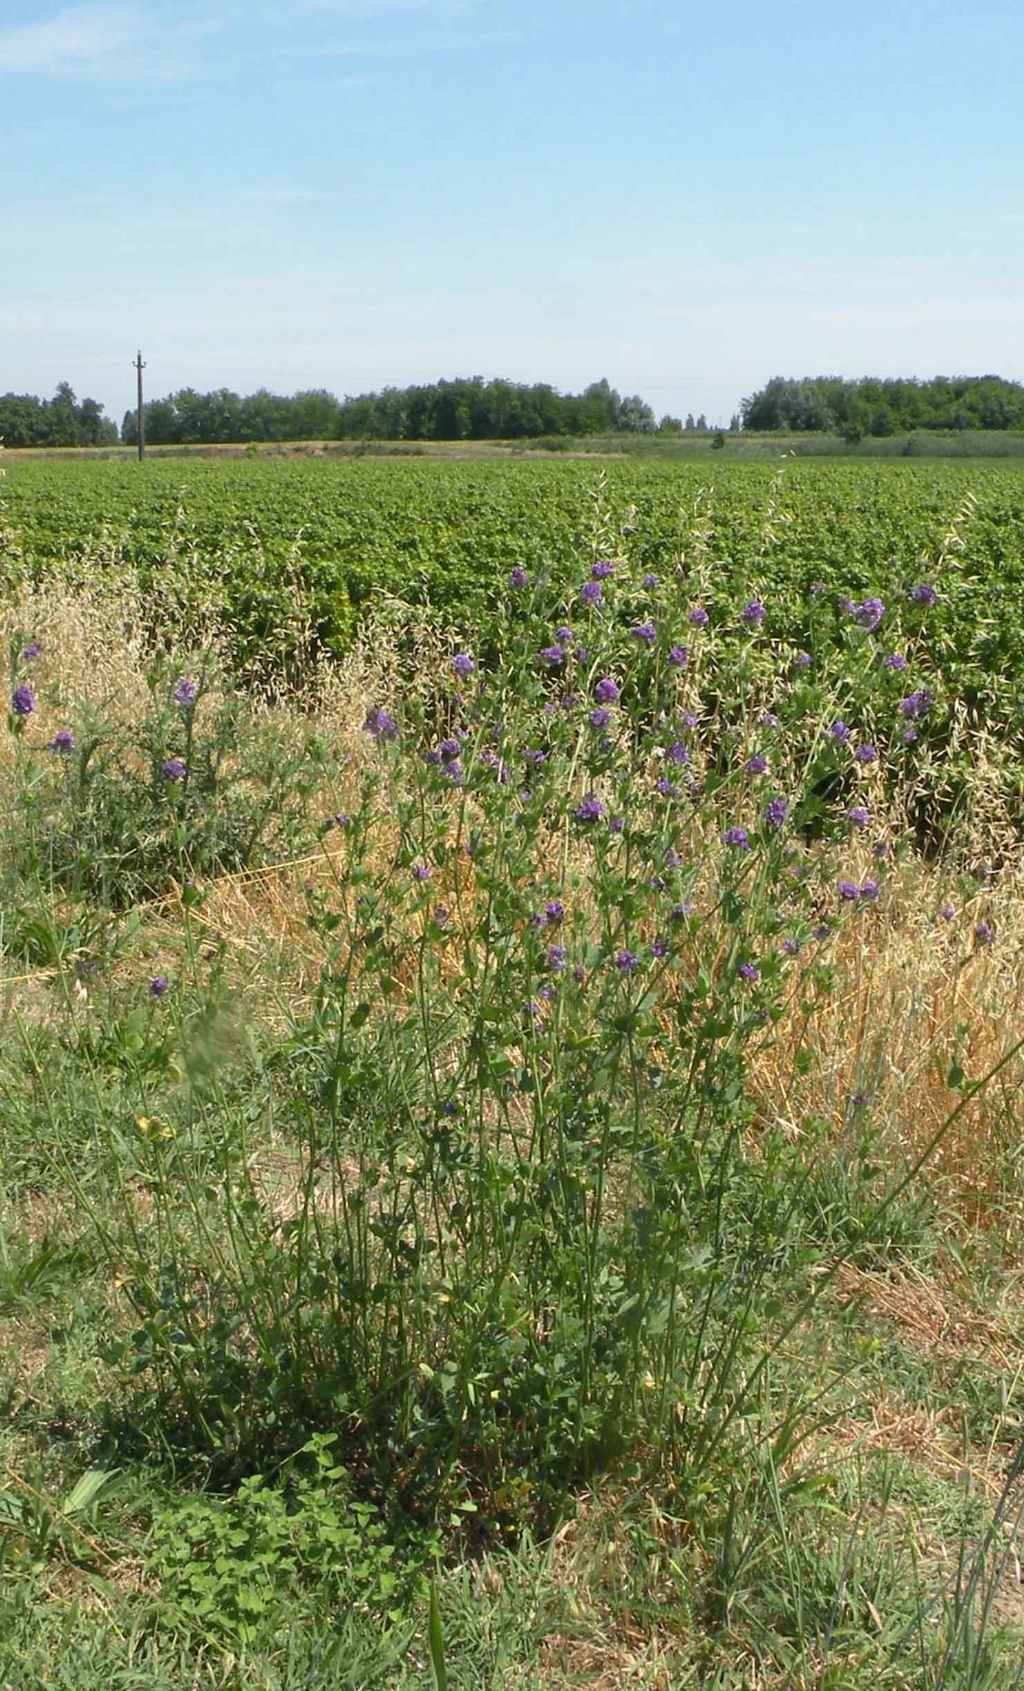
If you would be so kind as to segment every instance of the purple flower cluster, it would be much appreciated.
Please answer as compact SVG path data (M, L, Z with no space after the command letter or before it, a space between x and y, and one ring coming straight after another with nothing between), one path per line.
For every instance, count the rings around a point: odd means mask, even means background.
M686 669L689 655L687 647L683 645L675 644L670 647L668 654L668 662L670 666L679 669Z
M528 576L526 570L521 566L516 566L509 572L509 585L515 590L520 591L524 589L528 586Z
M387 710L375 706L369 711L364 724L365 731L376 740L392 740L397 736L398 728L396 721Z
M560 645L551 645L540 650L538 654L538 660L550 670L561 666L565 660L565 652Z
M878 627L885 613L885 606L879 598L869 598L858 604L851 604L850 608L851 612L858 624L869 632L874 632Z
M620 689L617 683L610 677L602 677L596 683L594 689L594 696L599 704L613 704L620 698Z
M591 577L598 582L609 578L614 574L614 563L607 559L599 559L591 566Z
M178 758L171 758L164 761L161 767L161 776L166 781L184 781L187 773L185 762Z
M707 627L710 619L707 611L700 605L693 606L688 614L688 622L695 627L702 628Z
M23 683L15 688L11 697L11 711L17 717L25 719L36 710L36 697L31 687Z
M904 717L917 720L925 716L930 710L934 702L930 693L925 689L918 689L900 701L900 710Z
M911 591L910 596L913 602L930 608L937 602L938 594L935 588L927 583L922 583L915 586Z
M769 801L765 808L765 820L768 826L774 829L781 827L788 817L789 811L789 802L783 797L776 797Z
M837 884L837 889L842 900L849 902L853 902L861 900L872 901L877 900L880 890L878 882L872 878L868 878L861 885L846 879L840 879Z
M745 850L749 849L749 836L747 830L741 826L731 826L723 832L723 842L728 846Z
M605 805L591 792L585 798L575 813L577 820L584 824L591 824L600 820L605 815Z
M177 682L173 690L173 700L183 709L187 709L194 704L198 693L198 684L190 678L182 676Z
M631 637L641 642L649 648L655 644L657 639L657 632L655 627L650 621L633 626L630 631Z
M603 601L603 588L601 582L597 580L589 580L581 585L579 592L579 600L585 605L591 606L600 605Z
M47 749L59 754L67 755L73 752L75 748L75 740L72 732L66 728L57 731L47 745Z
M746 605L740 614L740 620L747 626L752 628L758 626L764 621L766 614L766 608L761 600L753 600Z

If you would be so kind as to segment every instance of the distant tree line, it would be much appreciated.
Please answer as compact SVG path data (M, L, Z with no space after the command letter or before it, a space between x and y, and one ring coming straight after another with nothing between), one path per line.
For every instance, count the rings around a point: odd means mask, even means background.
M853 441L866 435L885 436L917 429L948 430L988 429L1024 429L1024 385L992 375L978 376L936 377L927 380L862 378L855 381L833 376L798 379L774 377L765 387L741 403L743 429L761 431L836 432Z
M145 404L145 438L152 444L208 444L243 441L374 439L421 441L527 438L545 435L589 435L620 431L649 433L659 428L653 410L639 395L623 397L604 380L594 382L577 395L560 393L548 383L524 384L476 376L383 390L339 399L322 388L285 396L262 389L246 397L224 388L203 394L189 388ZM126 412L121 429L122 442L133 443L137 440L136 411Z
M78 400L68 382L60 382L52 399L42 399L34 395L7 393L0 396L0 444L10 448L34 446L98 446L116 444L118 439L117 424L103 415L104 406L91 398Z

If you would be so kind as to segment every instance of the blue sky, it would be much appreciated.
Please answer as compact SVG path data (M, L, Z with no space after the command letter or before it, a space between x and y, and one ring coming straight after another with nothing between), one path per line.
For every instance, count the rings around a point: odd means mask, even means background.
M0 261L0 389L49 393L61 378L103 402L118 421L133 395L130 360L141 345L153 397L182 386L356 391L445 375L498 374L576 389L600 375L666 411L724 419L772 374L994 372L1024 380L1024 17L1018 0L861 0L861 4L622 0L106 0L66 7L49 0L0 0Z

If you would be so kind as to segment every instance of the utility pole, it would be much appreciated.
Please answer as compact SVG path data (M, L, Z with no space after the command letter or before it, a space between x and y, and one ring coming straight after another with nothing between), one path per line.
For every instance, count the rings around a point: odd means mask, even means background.
M133 364L137 374L137 430L138 457L141 462L145 455L145 435L142 373L145 366L140 349Z

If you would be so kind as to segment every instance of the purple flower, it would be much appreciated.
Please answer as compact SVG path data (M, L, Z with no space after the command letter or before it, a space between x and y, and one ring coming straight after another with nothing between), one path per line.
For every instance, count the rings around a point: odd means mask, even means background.
M769 827L776 829L784 823L789 813L789 802L783 797L777 797L768 802L765 808L765 820Z
M665 867L671 870L679 869L682 865L683 859L680 853L674 848L670 847L665 854Z
M691 608L688 614L688 621L693 627L703 628L707 626L709 622L709 614L702 606L698 605Z
M376 740L389 740L395 738L398 732L397 724L392 716L386 710L375 706L369 712L364 724L364 729Z
M682 669L686 668L689 656L687 647L677 644L670 646L668 654L668 662L671 667Z
M847 724L841 719L837 719L831 726L829 732L831 737L839 744L846 744L849 740L851 735L851 731Z
M564 918L565 908L563 902L557 899L546 902L544 910L545 923L552 925L556 924Z
M594 689L594 698L601 704L612 704L620 698L620 689L617 683L610 677L603 677L596 682Z
M570 644L573 639L573 634L571 628L566 625L561 625L555 631L555 639L559 644L564 646Z
M557 998L557 988L548 982L539 989L539 995L545 1002L550 1002Z
M656 783L656 790L661 797L666 798L673 798L678 796L679 789L677 785L671 782L665 777L660 777Z
M418 863L413 865L411 873L414 879L418 882L426 882L431 876L432 871L428 866Z
M465 653L457 653L452 660L452 668L455 674L461 678L467 678L475 672L476 664L473 658Z
M906 717L916 720L926 715L931 708L934 701L927 689L918 689L900 701L900 711Z
M869 598L859 604L851 605L850 609L859 625L870 632L875 631L879 625L885 612L885 606L879 598Z
M163 779L169 781L184 781L187 772L186 766L182 760L177 758L172 758L165 761L161 767L161 774Z
M434 914L434 920L437 925L442 928L446 928L450 923L450 910L445 906L440 904L435 907Z
M837 884L837 888L840 896L844 901L852 902L857 900L860 895L860 889L857 884L845 879L840 879Z
M876 747L871 743L863 743L857 747L854 753L855 759L862 764L869 764L877 761L878 755Z
M670 950L670 943L666 938L659 936L652 942L651 951L654 957L660 959L668 955Z
M949 922L956 918L956 909L951 903L947 903L939 909L938 914L944 921Z
M749 836L747 830L740 826L731 826L723 834L723 842L728 846L745 850L749 848Z
M740 620L747 626L752 628L760 625L765 618L766 610L762 601L755 600L748 603L740 614Z
M489 748L483 751L481 755L481 761L483 765L494 772L501 784L506 784L510 776L507 766L496 752Z
M901 653L893 652L884 659L884 667L892 671L899 672L903 672L907 670L908 666L908 662L905 656Z
M622 948L616 954L614 961L620 973L626 974L635 970L639 963L639 957L633 952L627 948Z
M349 826L351 819L348 813L339 812L334 814L331 820L333 826L343 830Z
M537 657L550 669L556 668L563 664L565 659L565 653L561 646L553 645L541 649Z
M516 590L524 590L528 585L528 576L526 570L520 566L516 566L510 571L508 579L511 587Z
M534 1022L538 1022L541 1018L541 1009L539 1004L534 1000L528 1000L523 1002L522 1007L523 1012L531 1018Z
M782 942L782 949L785 954L789 956L794 956L798 955L800 948L800 944L795 938L787 937Z
M575 813L577 820L586 825L600 820L605 813L605 808L602 802L591 792L585 798Z
M603 729L607 727L610 721L610 711L604 707L597 707L589 713L589 721L591 726L596 729Z
M72 753L75 748L74 736L69 729L60 729L47 744L47 749L60 754L66 755Z
M26 684L22 684L13 690L11 698L11 709L13 714L21 718L26 718L36 710L36 697L32 689Z
M22 662L31 662L38 658L42 652L42 647L38 642L32 641L24 647L20 655Z
M579 593L579 598L582 603L589 606L600 605L603 601L603 589L600 581L590 580L582 584Z
M194 704L198 691L198 683L187 677L180 677L173 690L173 695L174 702L184 709Z
M669 920L675 924L687 918L693 914L693 905L688 901L675 904L669 911Z
M644 574L642 581L643 588L650 591L657 589L660 583L657 574L649 572Z
M666 760L676 765L686 765L689 761L689 750L680 740L674 740L667 748L665 752Z
M167 993L170 984L168 978L162 975L158 975L150 980L149 985L149 995L155 1000L161 999Z
M813 932L813 938L820 942L825 941L831 937L832 931L830 924L825 922L816 926Z
M755 964L749 962L745 962L739 965L738 972L741 978L748 982L755 982L759 980L760 976L760 972L758 968Z
M555 972L560 972L565 968L567 959L567 950L563 945L555 944L548 947L546 955L547 966Z
M913 728L907 728L902 733L901 738L905 744L912 744L916 742L918 738L917 730Z
M810 666L812 662L811 654L805 651L799 651L794 658L794 667L800 669L805 668Z
M620 834L624 831L625 825L625 818L621 816L610 818L608 824L609 831L615 834Z
M461 742L456 736L450 736L440 742L437 749L438 756L442 762L448 762L458 758L461 752Z
M871 901L877 900L879 896L879 883L873 878L868 878L861 885L859 892L860 899Z
M547 760L547 752L541 748L524 747L522 751L522 757L527 764L536 767L543 765Z
M933 606L937 602L938 594L934 587L926 583L922 583L915 586L912 590L910 596L914 602L927 607Z
M614 572L614 563L610 560L602 559L597 561L592 565L591 572L591 577L595 580L600 581L608 578L612 576Z
M779 718L773 712L765 711L759 715L759 721L761 725L771 729L775 729L779 728L780 724Z
M756 776L764 774L768 768L768 760L763 754L755 754L746 760L745 769L748 774Z
M655 644L657 637L656 627L651 623L647 622L633 626L630 631L630 635L644 644L649 648Z
M857 827L862 829L868 826L870 819L870 813L867 808L861 805L855 805L850 807L846 813L847 819Z
M995 937L993 928L986 920L982 919L975 925L974 934L976 945L980 947L988 947L992 945Z

